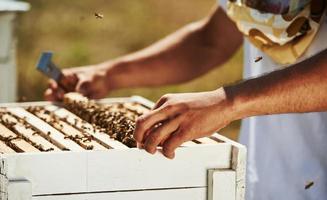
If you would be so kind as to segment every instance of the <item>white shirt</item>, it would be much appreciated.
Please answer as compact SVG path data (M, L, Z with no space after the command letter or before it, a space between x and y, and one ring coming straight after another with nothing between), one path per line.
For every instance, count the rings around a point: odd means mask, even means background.
M327 112L320 113L290 114L276 115L253 117L243 120L241 129L240 142L244 144L248 147L248 158L246 200L327 200ZM244 45L244 78L256 77L268 72L282 68L258 49L245 40ZM315 39L305 54L300 60L304 60L318 53L327 48L327 22L326 17ZM314 185L310 188L305 190L306 181L313 181ZM259 62L255 63L254 59L260 55L264 58ZM220 6L225 7L227 0L221 0Z

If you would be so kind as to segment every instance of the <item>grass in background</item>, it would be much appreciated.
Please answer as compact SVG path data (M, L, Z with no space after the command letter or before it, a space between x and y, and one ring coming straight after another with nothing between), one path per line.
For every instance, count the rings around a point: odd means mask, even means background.
M217 1L213 0L132 0L68 0L64 1L50 0L33 0L31 2L32 9L19 17L18 35L19 39L18 52L19 97L24 96L28 101L41 100L48 80L35 70L35 65L41 52L45 50L52 50L55 54L54 59L61 67L80 66L97 63L129 53L143 48L190 22L200 19L208 14ZM166 93L203 91L215 89L223 84L233 82L240 79L242 71L241 65L242 61L242 53L240 50L232 59L221 68L213 71L193 81L184 84L154 88L125 89L111 92L108 96L124 96L141 95L154 101ZM239 122L235 122L221 132L234 139L238 136ZM95 19L94 12L104 14L104 19Z

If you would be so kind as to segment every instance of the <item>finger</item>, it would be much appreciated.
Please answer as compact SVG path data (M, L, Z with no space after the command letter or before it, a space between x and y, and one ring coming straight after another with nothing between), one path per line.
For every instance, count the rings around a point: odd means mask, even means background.
M93 94L91 93L92 89L92 85L91 81L87 80L80 80L78 84L77 85L75 90L79 93L80 93L85 96L88 97L89 97Z
M75 73L72 73L68 74L64 74L64 78L67 82L71 84L76 85L78 81L79 80L77 75Z
M148 134L145 138L144 147L144 149L148 152L152 154L154 154L156 151L157 146L164 140L169 137L169 135L176 131L178 129L179 125L182 120L182 118L183 117L179 116L166 122L162 125Z
M52 79L50 79L48 85L50 86L48 87L52 89L53 96L54 94L58 100L62 100L64 95L67 92L62 88L60 87L57 82Z
M137 143L137 148L140 149L144 149L144 145L140 143Z
M63 99L65 92L62 88L58 87L56 83L50 82L49 83L49 88L45 91L44 96L45 99L49 101L58 101Z
M172 159L175 157L175 152L176 148L180 146L182 144L188 140L187 135L181 130L179 130L174 133L164 142L163 147L163 153L167 158Z
M48 82L48 87L54 90L55 90L59 87L58 86L57 82L52 79L51 78Z
M166 102L167 102L168 98L168 97L169 96L165 95L161 97L156 103L153 109L154 110L160 107Z
M165 121L177 115L179 110L179 106L167 106L160 109L154 110L138 118L136 122L136 127L134 133L134 138L137 142L142 143L144 136L145 133L150 129L160 122Z
M177 130L178 130L179 125L180 124L176 122L179 120L173 122L172 120L169 120L163 123L158 123L161 125L159 126L156 125L156 128L152 128L147 131L146 132L143 137L143 141L142 144L144 149L148 152L152 154L153 154L157 151L157 147L162 145L169 136Z
M68 75L64 75L60 80L60 83L65 86L66 89L70 92L75 91L76 86L78 82L78 78L76 74L66 74Z
M150 133L151 132L155 130L157 127L158 129L158 125L162 123L159 123L159 124L151 128L144 133L142 142L137 144L140 144L140 147L142 147L143 150L144 148L145 137L146 139L147 137Z
M44 99L48 101L58 101L58 100L55 94L54 94L52 89L48 88L45 92L44 95Z

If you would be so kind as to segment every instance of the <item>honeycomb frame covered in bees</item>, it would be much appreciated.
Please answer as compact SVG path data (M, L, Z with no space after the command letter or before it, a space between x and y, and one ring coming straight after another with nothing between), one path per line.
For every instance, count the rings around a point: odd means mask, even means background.
M165 158L159 151L155 155L151 155L140 149L136 148L131 136L135 120L139 116L151 108L153 103L141 97L135 96L128 98L112 98L104 99L93 102L87 106L88 111L82 112L82 108L71 108L69 103L59 104L53 104L49 102L39 102L4 104L0 104L0 152L0 199L13 200L23 199L44 200L59 199L63 200L78 199L102 200L107 199L168 199L221 199L244 200L246 153L245 147L216 133L211 136L184 143L181 147L176 150L176 157L172 160ZM101 104L101 108L93 107Z

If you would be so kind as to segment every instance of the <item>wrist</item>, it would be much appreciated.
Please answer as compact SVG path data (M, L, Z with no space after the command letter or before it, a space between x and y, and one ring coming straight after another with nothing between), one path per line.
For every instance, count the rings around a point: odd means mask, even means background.
M215 107L214 112L217 112L222 114L225 116L225 120L229 122L230 122L241 119L242 118L241 113L240 107L238 103L236 103L234 97L232 96L230 88L225 87L221 87L217 89L213 91L212 91L215 96Z
M258 115L256 108L257 106L254 100L254 96L248 95L248 92L244 91L241 84L235 84L237 85L233 85L225 87L224 88L226 95L226 97L230 103L234 114L235 119L237 120L252 116Z

